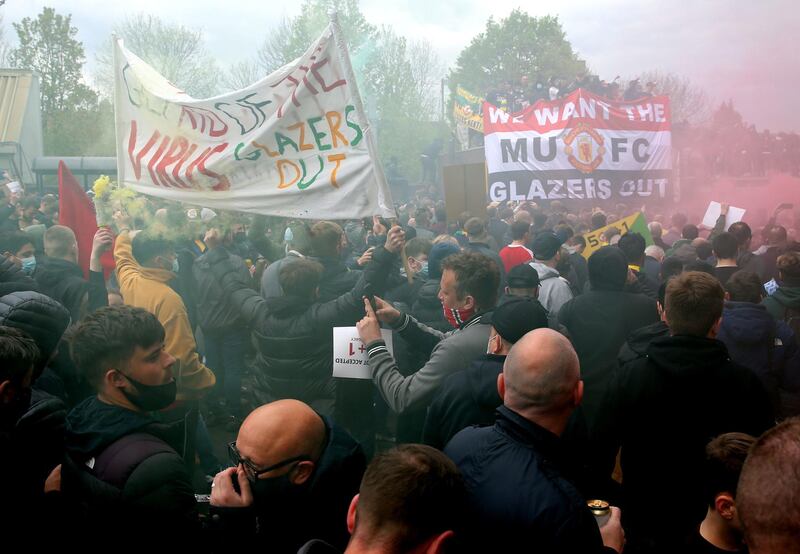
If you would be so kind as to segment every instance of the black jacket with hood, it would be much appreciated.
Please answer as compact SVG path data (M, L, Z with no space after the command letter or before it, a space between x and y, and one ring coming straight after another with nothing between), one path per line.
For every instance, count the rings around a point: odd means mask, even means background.
M71 320L69 313L60 303L47 296L34 291L19 291L0 297L0 325L13 327L24 331L34 339L40 352L40 359L34 371L34 387L59 398L68 404L81 387L80 380L75 372L70 371L71 365L65 366L55 359L61 339Z
M604 247L593 254L588 262L591 290L567 302L559 311L558 320L567 330L580 360L581 374L585 388L583 407L591 426L599 411L603 409L602 401L609 382L617 366L617 355L630 333L639 328L658 321L658 313L655 301L641 294L628 293L623 290L628 270L626 259L622 251L616 247Z
M440 289L440 278L428 278L420 287L417 293L416 300L411 307L411 315L419 321L433 328L443 332L449 331L453 328L445 318L441 302L438 297Z
M640 358L646 357L648 348L653 340L660 337L669 336L669 328L664 321L660 320L656 322L633 331L629 336L626 342L621 348L618 357L618 362L620 366Z
M90 313L101 307L108 305L107 293L102 272L89 272L89 281L84 279L83 272L77 264L62 259L43 257L37 260L37 266L34 272L33 276L39 286L39 291L63 304L70 313L72 320L76 322L80 320L83 314L84 298L86 298L85 313Z
M349 269L344 261L336 258L322 257L312 257L311 259L320 263L323 267L323 272L320 281L319 302L326 302L334 299L352 290L358 281L361 275L361 271Z
M191 544L197 537L199 522L193 488L181 453L185 435L184 422L161 423L152 416L102 402L96 397L90 397L74 408L67 416L65 445L66 453L62 468L62 494L66 505L71 507L73 533L77 536L89 536L99 544L104 544L101 538L116 537L116 541L125 539L125 545L163 544L164 540ZM124 525L125 534L119 535L120 525Z
M194 280L194 298L196 305L197 321L202 328L207 331L218 331L240 327L244 327L238 310L228 302L218 281L214 279L210 271L211 266L205 253L194 261L191 269ZM251 277L243 259L231 253L230 257L231 265L238 266L240 276L243 281L248 281Z
M609 425L618 432L624 481L623 486L626 535L631 543L668 545L694 532L706 513L707 503L702 486L706 443L725 432L742 432L757 436L774 424L774 417L767 393L753 372L731 361L725 345L719 340L683 335L654 338L646 351L646 356L632 360L619 369L612 391L616 417ZM674 510L653 510L654 496L663 493Z
M206 254L214 276L221 285L231 305L239 311L243 321L253 329L258 351L254 381L254 397L261 404L282 398L294 398L304 401L321 413L328 415L332 413L336 393L332 373L332 327L353 325L364 316L363 294L370 289L373 294L380 294L396 257L380 246L375 252L372 263L368 264L356 284L351 290L328 302L320 302L288 296L265 299L250 287L250 283L240 277L237 266L232 263L225 248L217 248Z

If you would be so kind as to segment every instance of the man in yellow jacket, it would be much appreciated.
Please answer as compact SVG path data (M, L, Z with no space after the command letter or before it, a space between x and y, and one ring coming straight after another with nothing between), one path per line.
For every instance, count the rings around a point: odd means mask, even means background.
M157 237L140 236L135 242L131 235L135 233L123 228L117 238L114 253L117 277L125 304L144 309L154 314L165 329L165 350L178 360L173 370L177 384L177 401L199 399L214 386L216 380L213 372L201 362L196 350L196 344L185 306L180 296L167 283L177 276L172 270L176 257L171 243Z

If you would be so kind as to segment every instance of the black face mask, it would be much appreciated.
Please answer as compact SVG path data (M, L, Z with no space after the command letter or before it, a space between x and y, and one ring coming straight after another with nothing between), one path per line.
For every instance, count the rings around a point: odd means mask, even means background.
M301 486L295 485L290 481L289 476L291 471L281 476L265 479L256 479L255 482L250 481L252 491L255 505L261 509L272 506L276 507L284 504L286 500L290 500L295 493L300 492Z
M242 243L246 241L246 236L247 236L245 232L237 232L233 234L233 241L236 243Z
M17 393L12 401L7 404L0 406L0 428L9 430L15 427L20 418L26 413L30 406L31 400L31 388L24 388Z
M124 389L122 391L129 401L143 411L147 412L156 411L166 408L175 401L177 389L177 382L173 379L166 384L158 385L146 385L137 381L126 375L122 374L129 382L133 384L138 394L136 395L131 394Z

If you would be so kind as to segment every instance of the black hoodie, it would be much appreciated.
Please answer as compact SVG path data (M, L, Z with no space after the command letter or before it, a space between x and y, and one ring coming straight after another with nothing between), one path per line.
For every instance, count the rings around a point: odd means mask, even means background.
M647 349L646 357L635 359L620 368L613 388L617 412L614 427L618 432L622 450L621 461L624 478L623 488L626 499L626 531L631 543L643 539L654 539L667 544L693 532L706 513L707 503L702 487L706 444L714 437L726 432L744 432L757 437L775 423L767 393L753 372L731 361L725 345L718 340L684 335L655 338ZM654 510L662 502L671 508Z
M669 335L669 328L664 321L660 320L656 322L638 329L629 335L627 342L621 347L618 359L619 364L623 365L639 358L646 357L648 348L653 340L657 338Z
M602 401L608 384L616 368L618 352L632 331L659 320L655 301L643 295L623 291L628 270L624 255L618 247L604 247L593 254L588 263L591 291L566 302L558 314L558 322L566 327L580 361L581 375L585 385L583 406L590 426L606 407Z

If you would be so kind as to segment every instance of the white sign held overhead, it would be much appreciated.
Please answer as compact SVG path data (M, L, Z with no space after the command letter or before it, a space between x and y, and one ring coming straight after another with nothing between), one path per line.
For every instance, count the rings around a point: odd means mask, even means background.
M721 214L721 204L715 201L711 201L705 214L703 219L702 224L708 227L713 228L716 224L717 220ZM745 209L729 206L728 212L726 216L726 220L724 229L726 232L732 224L743 220L746 211Z
M368 356L366 347L360 337L357 328L353 327L333 327L333 377L363 379L372 379L371 373L368 363ZM381 334L389 351L393 356L392 332L381 328Z

